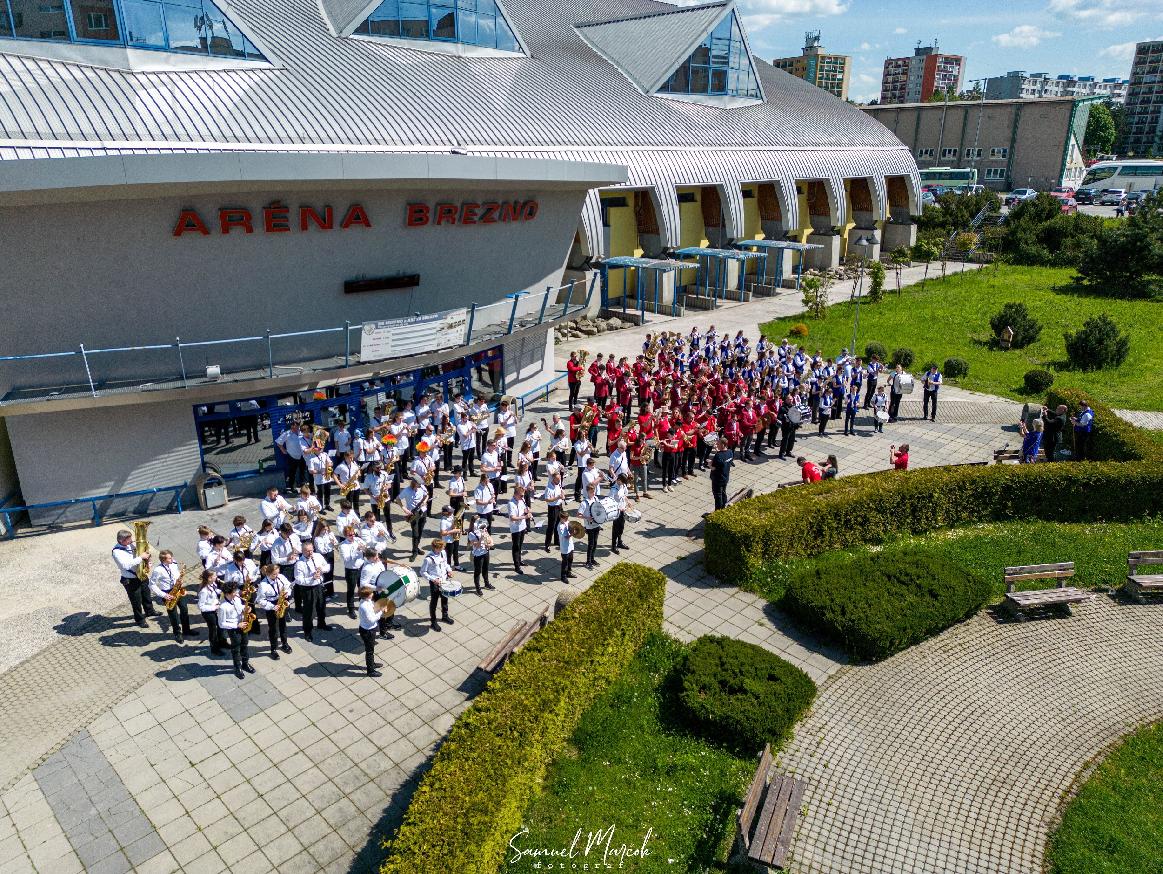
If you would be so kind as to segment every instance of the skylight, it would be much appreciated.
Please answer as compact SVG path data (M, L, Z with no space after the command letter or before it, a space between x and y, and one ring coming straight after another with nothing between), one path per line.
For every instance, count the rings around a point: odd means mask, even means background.
M511 52L521 52L521 46L503 13L494 0L385 0L355 29L354 34L375 37L453 43Z
M732 11L730 15L726 16L658 90L658 94L727 96L745 98L762 99L762 94L736 14Z

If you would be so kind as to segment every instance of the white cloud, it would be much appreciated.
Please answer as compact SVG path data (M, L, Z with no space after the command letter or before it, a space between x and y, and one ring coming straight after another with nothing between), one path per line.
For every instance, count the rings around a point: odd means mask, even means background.
M898 26L894 29L893 33L898 35L907 33L907 28Z
M848 11L849 3L844 0L742 0L739 5L746 27L753 32L767 27L775 23L799 17L814 17L840 15Z
M864 41L858 47L860 51L867 51L872 49L874 47L868 41Z
M1153 7L1158 12L1158 0L1088 0L1049 0L1048 11L1080 23L1103 29L1111 29L1131 24L1141 18Z
M1008 33L994 35L991 41L1004 48L1017 48L1028 49L1039 45L1043 40L1059 36L1059 32L1047 31L1033 25L1020 25L1015 27Z

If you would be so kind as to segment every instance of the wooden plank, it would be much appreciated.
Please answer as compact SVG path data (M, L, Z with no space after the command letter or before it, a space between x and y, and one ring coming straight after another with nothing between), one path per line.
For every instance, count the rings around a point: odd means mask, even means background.
M1148 551L1136 551L1130 552L1128 558L1141 560L1148 559L1153 563L1163 563L1163 550L1150 550Z
M1052 563L1035 565L1006 567L1003 572L1007 575L1057 570L1074 570L1074 562L1066 562Z
M1007 583L1012 583L1038 579L1067 579L1074 576L1074 571L1058 571L1054 572L1044 572L1021 574L1008 574L1004 576Z
M725 506L730 506L742 500L750 499L754 493L754 489L750 487L741 489L728 499Z
M524 623L518 622L481 662L478 667L491 674L497 670L501 661L512 651L512 642L524 627Z
M758 823L748 858L767 863L773 854L782 822L782 813L786 810L792 787L781 777L777 776L768 789L758 819Z
M740 833L745 847L750 847L749 835L756 808L766 783L771 760L770 745L766 744L760 758L760 762L754 775L739 816Z
M787 858L797 822L804 793L807 785L802 781L787 777L794 784L791 796L772 860L772 865L783 868L786 864Z
M1145 589L1158 589L1163 588L1163 575L1130 575L1128 580Z

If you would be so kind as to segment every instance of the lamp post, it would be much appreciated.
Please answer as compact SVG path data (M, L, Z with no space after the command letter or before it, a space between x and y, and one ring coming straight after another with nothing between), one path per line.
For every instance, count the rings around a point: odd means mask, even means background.
M859 315L859 309L863 286L864 269L871 251L876 242L874 231L866 236L859 236L856 241L852 244L856 251L858 262L858 286L855 298L855 306L852 343L850 347L851 354L855 355Z

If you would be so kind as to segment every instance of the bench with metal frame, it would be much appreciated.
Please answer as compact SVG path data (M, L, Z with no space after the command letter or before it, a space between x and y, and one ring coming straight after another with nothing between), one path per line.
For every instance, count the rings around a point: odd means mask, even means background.
M993 461L998 464L1017 464L1021 462L1021 449L1012 449L1004 447L993 451Z
M528 641L534 634L548 623L548 617L549 605L545 605L537 616L527 622L518 621L502 640L485 657L478 666L482 670L493 676L507 661L509 657Z
M1159 570L1163 570L1163 551L1140 551L1130 552L1128 556L1128 573L1124 591L1131 598L1138 603L1146 603L1145 594L1163 594L1163 573L1151 574L1144 574L1140 572L1141 566L1153 566Z
M772 758L769 743L762 752L759 763L737 817L738 839L742 853L748 862L762 870L768 867L783 868L786 863L806 784L789 776L777 774L772 770Z
M1065 582L1075 576L1075 566L1073 561L1038 565L1006 567L1003 572L1006 588L1005 605L1011 614L1019 620L1023 620L1025 611L1044 608L1058 608L1071 615L1070 604L1093 601L1093 594L1074 587L1067 587ZM1017 583L1037 579L1053 579L1057 581L1057 588L1025 591L1014 591Z

